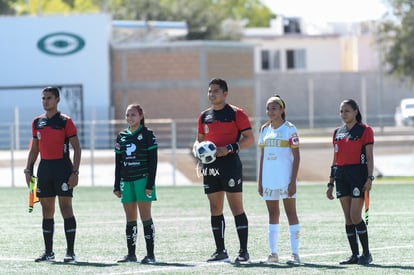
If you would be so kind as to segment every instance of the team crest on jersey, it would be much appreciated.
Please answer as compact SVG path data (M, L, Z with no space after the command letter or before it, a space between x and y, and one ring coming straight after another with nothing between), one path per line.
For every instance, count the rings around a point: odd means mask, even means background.
M206 133L210 132L209 131L208 125L205 125L204 128L204 132Z
M41 134L38 130L36 135L39 141L41 138Z
M137 138L137 140L142 140L143 138L142 134L139 134Z
M356 186L353 191L353 195L356 197L360 196L360 191Z

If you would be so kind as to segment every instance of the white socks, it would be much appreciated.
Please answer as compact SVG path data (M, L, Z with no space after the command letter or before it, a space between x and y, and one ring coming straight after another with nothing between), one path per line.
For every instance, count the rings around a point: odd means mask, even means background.
M277 254L278 252L278 242L279 228L279 224L269 224L268 232L269 246L270 250L272 254Z
M299 254L299 237L300 225L298 224L294 224L296 225L291 225L289 226L290 236L291 249L293 254Z

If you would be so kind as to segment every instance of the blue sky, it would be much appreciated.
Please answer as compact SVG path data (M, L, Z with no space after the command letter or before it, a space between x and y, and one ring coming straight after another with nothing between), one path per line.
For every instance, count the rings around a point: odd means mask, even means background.
M266 5L276 14L282 14L286 16L295 16L304 18L308 21L317 22L354 22L379 19L386 11L387 6L383 0L260 0Z

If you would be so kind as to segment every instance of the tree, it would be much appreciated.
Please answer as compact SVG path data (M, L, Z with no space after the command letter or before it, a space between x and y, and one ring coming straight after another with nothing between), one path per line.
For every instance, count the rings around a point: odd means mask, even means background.
M169 21L184 21L188 24L189 31L187 39L239 39L241 34L235 34L230 31L227 33L223 31L223 23L229 24L230 19L233 25L237 23L247 22L247 26L252 27L269 26L270 19L275 17L271 11L258 0L156 0L96 0L102 7L106 1L108 10L112 15L114 19L139 20L150 21L148 20Z
M186 21L189 31L187 37L190 40L198 39L221 40L226 39L235 40L240 39L242 35L243 27L262 27L269 26L270 20L276 16L265 6L258 0L50 0L46 1L42 0L0 0L0 14L10 13L23 14L36 14L40 15L62 13L103 11L111 13L113 19L124 20L163 21Z
M7 15L13 15L15 14L15 10L12 5L14 1L10 0L0 0L0 14Z
M42 0L0 0L0 14L7 14L26 15L24 14L34 15L57 14L67 13L74 12L94 12L99 11L99 7L96 5L95 0L50 0L46 1ZM3 3L8 3L8 6L3 6ZM7 7L12 10L8 13Z
M384 64L386 65L388 73L397 77L402 80L407 79L414 83L414 4L414 0L389 0L392 10L388 17L384 19L378 31L377 35L384 52Z

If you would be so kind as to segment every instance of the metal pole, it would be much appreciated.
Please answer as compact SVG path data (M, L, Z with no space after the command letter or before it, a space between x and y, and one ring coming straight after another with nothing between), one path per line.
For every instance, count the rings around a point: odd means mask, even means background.
M313 81L312 79L308 79L308 83L309 99L308 111L309 123L309 128L312 129L314 128L314 88Z
M90 127L91 127L90 136L90 154L91 172L91 185L94 186L95 186L94 179L95 158L94 157L95 139L95 131L96 121L94 120L92 120Z
M177 143L176 133L177 135L176 128L176 121L172 120L171 125L171 134L172 140L171 138L172 158L172 163L173 169L172 173L173 181L173 186L176 186L176 171L177 167L176 162L176 150L177 146L176 141Z
M361 99L362 113L362 117L364 117L366 122L368 123L367 110L367 100L366 85L366 81L365 77L362 77L361 80Z
M20 149L20 144L19 123L19 108L17 107L15 107L15 139L16 139L15 144L15 149L18 150Z
M11 173L11 183L12 187L15 187L15 183L14 172L15 168L14 163L14 124L10 125L10 149L11 157L10 161Z

